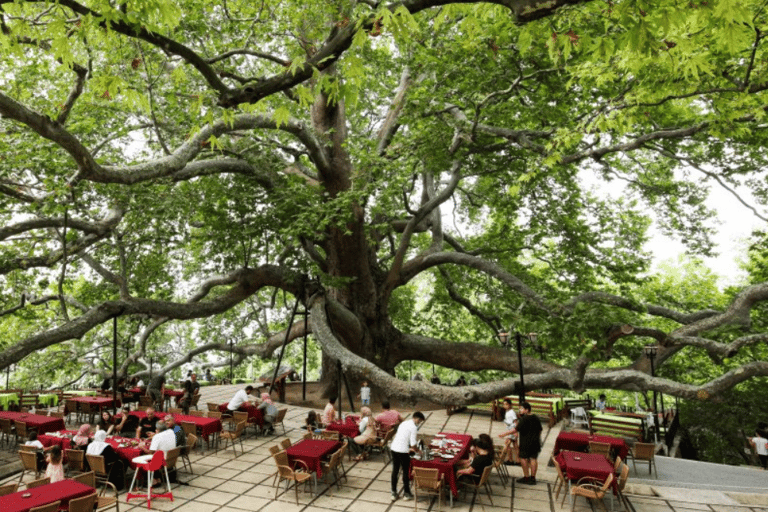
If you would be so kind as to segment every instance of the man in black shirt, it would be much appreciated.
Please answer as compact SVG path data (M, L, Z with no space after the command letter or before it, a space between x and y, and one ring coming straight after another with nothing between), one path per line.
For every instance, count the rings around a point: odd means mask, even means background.
M536 485L536 476L538 465L537 458L541 450L541 445L540 436L543 429L539 418L535 415L531 414L531 405L527 402L522 402L519 411L518 423L512 433L518 433L519 460L523 470L524 477L518 479L517 482L532 485Z
M153 400L155 406L158 411L163 411L164 396L164 392L165 384L166 380L164 374L160 374L152 378L148 387L148 393Z
M136 438L151 438L156 431L156 423L159 419L155 417L155 410L151 407L146 410L146 417L140 418L138 427L136 431Z
M179 403L184 413L185 414L189 414L189 409L194 395L199 393L200 385L197 381L197 377L196 373L192 373L189 379L184 381L184 394L181 399Z
M492 453L493 449L492 444L482 439L477 439L474 446L475 454L471 462L466 466L456 472L457 476L461 479L470 479L474 484L478 484L486 467L493 465L494 462Z

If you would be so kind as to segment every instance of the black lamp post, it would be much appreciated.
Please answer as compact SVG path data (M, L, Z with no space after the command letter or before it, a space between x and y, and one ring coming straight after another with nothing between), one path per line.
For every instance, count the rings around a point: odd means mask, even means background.
M645 356L650 360L651 368L651 376L654 377L655 375L655 370L654 361L656 357L658 348L654 345L646 345L644 349ZM655 440L658 441L659 430L657 400L657 393L655 389L653 392L654 408L653 412L655 431Z
M233 375L233 346L234 340L230 338L229 344L230 342L230 384L234 384Z
M525 398L524 370L522 356L522 335L517 331L515 331L515 338L518 357L520 379L519 402L521 405ZM504 348L511 348L509 331L504 330L500 330L497 335L501 344ZM537 333L529 333L527 336L531 342L535 344L537 339Z

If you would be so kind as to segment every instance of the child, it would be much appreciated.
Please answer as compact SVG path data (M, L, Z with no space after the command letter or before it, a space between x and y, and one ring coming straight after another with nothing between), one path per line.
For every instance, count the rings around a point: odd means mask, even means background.
M319 426L318 417L316 411L312 410L308 414L306 420L306 428L309 433L314 433L319 430Z
M764 438L759 431L755 431L755 437L750 439L750 443L755 449L763 469L765 470L768 464L768 439Z
M361 406L369 406L370 404L371 389L368 385L367 381L363 381L361 385L360 392L358 396L361 398Z
M53 445L53 446L47 458L48 465L45 472L45 476L50 478L50 483L54 483L65 479L62 461L62 451L60 445Z

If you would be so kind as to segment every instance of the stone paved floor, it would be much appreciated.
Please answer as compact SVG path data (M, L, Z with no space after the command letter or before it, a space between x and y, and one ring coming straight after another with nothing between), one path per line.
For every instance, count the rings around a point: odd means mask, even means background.
M274 465L267 450L285 436L297 442L302 432L301 428L308 409L290 406L285 422L286 434L269 437L249 437L244 440L244 453L235 457L231 448L217 452L196 452L191 456L194 474L180 472L179 479L187 484L173 487L174 501L154 500L151 508L163 511L204 512L324 512L329 510L356 512L411 512L415 502L390 501L390 466L383 455L374 455L370 460L361 462L344 461L348 477L340 490L334 488L332 497L326 484L319 483L317 496L300 489L297 506L293 488L287 494L281 487L276 500L273 482ZM545 444L540 459L539 484L535 486L513 485L503 486L497 474L492 472L492 499L480 492L476 497L461 495L452 508L457 512L511 512L515 511L548 512L570 509L569 499L562 509L553 494L554 471L546 465L559 429L558 425L551 430L545 429ZM692 489L670 489L666 497L629 495L630 507L637 512L691 512L695 511L726 512L768 511L768 497L749 495L740 496ZM491 422L489 416L464 413L447 416L444 411L425 412L427 420L420 432L429 435L442 431L461 432L476 435L487 431L494 439L504 425L499 422ZM240 386L202 387L201 410L206 402L226 403ZM135 500L127 504L122 493L120 507L122 512L146 510L146 503ZM437 499L422 498L417 505L419 510L438 511ZM576 511L598 510L582 498L576 501ZM522 476L520 467L510 467L513 476ZM638 485L637 491L646 494L654 493ZM14 456L6 450L0 457ZM17 475L5 481L19 480ZM443 509L448 510L448 504L444 503Z

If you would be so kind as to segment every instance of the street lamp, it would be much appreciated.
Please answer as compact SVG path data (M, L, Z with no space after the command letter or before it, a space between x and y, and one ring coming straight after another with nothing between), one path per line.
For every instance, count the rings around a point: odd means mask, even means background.
M652 379L655 375L655 370L654 361L657 355L658 346L653 345L648 345L643 348L645 355L650 361L651 369L651 373ZM655 389L653 391L654 408L653 412L655 431L654 436L656 441L658 441L659 429L658 418L657 397L657 393Z
M515 338L518 357L520 381L519 400L520 405L525 399L524 371L522 356L522 335L517 331L515 331ZM497 334L499 341L504 348L511 348L509 331L504 330L499 330ZM536 344L537 338L537 333L529 333L527 336L530 341L534 344Z

